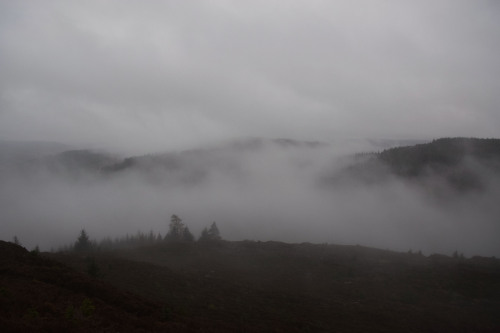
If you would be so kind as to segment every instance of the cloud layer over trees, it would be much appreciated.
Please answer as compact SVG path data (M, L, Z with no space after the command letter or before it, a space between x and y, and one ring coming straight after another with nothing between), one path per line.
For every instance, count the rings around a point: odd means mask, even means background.
M114 168L94 174L83 162L80 168L73 164L70 170L54 166L54 157L38 165L31 163L26 174L22 169L2 173L0 194L2 233L6 237L17 235L27 247L39 244L43 250L74 239L83 227L94 240L107 236L119 237L139 231L147 233L151 230L166 235L171 215L176 214L182 219L197 238L205 226L215 221L226 239L280 240L290 242L321 242L364 245L403 251L409 250L452 254L455 249L468 255L500 255L497 239L500 229L497 219L500 182L497 175L484 175L489 185L480 191L458 192L450 188L446 191L433 193L433 189L442 189L441 178L431 176L423 182L408 181L394 176L383 177L379 183L368 184L350 177L337 184L324 182L326 176L341 174L343 169L353 163L352 157L330 145L314 145L288 146L282 142L255 141L259 143L229 145L211 149L163 155L138 157L125 168ZM64 159L58 163L69 163Z

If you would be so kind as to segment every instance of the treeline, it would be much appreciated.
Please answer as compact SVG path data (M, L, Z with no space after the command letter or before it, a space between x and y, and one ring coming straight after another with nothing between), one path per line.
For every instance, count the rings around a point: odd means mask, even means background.
M428 171L429 168L435 171L439 171L445 168L455 167L469 157L479 161L491 162L500 160L500 139L459 138L440 138L429 143L403 147L398 147L385 150L378 155L380 160L384 162L390 167L392 171L401 176L409 177L413 177L421 175Z
M153 245L169 242L192 242L196 241L203 242L213 242L223 240L215 221L209 226L203 229L197 240L188 227L181 218L174 214L170 217L169 229L165 236L162 236L161 233L156 233L151 230L148 234L140 231L132 235L127 234L121 237L112 238L108 236L99 241L91 240L86 230L82 229L77 239L73 244L64 246L58 249L58 252L68 252L72 251L79 252L85 252L99 250L107 250L129 248Z

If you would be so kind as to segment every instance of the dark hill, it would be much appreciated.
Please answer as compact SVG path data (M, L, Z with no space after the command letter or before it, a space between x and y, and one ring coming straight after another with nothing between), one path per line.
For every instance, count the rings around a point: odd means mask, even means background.
M478 190L486 188L493 178L500 176L500 139L458 138L441 138L428 143L388 149L378 153L357 156L354 163L338 174L328 176L323 179L328 183L336 183L346 178L359 180L370 183L375 183L383 181L392 176L422 184L427 186L431 184L438 185L445 184L453 189L461 191Z
M173 314L189 319L193 328L203 333L210 327L215 331L267 332L498 332L500 328L500 262L491 258L462 259L439 255L427 257L413 253L400 253L357 246L345 246L242 241L238 242L221 242L211 243L169 243L133 249L94 253L103 280L121 288L138 293L147 298L166 303ZM51 255L81 271L86 271L87 262L73 253Z
M479 168L482 166L490 169L495 172L500 172L500 139L455 138L446 138L435 140L430 143L406 147L399 147L383 151L378 158L385 163L395 173L400 176L409 177L418 177L432 171L436 173L446 175L457 171L455 179L449 178L455 185L460 186L460 177L464 181L463 186L472 185L480 179L474 180L474 167Z
M172 322L162 303L146 299L115 288L101 281L92 279L85 274L79 273L62 264L28 251L20 246L10 243L0 241L0 326L2 332L169 332L188 331L184 325Z

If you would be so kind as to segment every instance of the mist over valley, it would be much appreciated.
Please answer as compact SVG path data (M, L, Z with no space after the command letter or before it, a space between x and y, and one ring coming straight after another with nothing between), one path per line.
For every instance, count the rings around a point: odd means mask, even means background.
M60 150L64 146L39 143L30 144L51 147L45 154L40 148L34 154L11 143L2 141L0 179L1 233L6 241L17 236L27 248L37 245L46 250L70 243L83 227L94 240L144 232L166 233L170 215L178 214L196 236L212 221L217 221L225 239L346 244L355 244L399 251L422 251L427 254L460 252L469 255L499 256L500 250L496 237L500 233L498 200L499 196L499 140L465 139L441 139L441 140L399 148L382 149L367 140L337 142L332 144L286 139L243 139L194 150L134 156L126 156L91 150Z
M154 1L90 0L0 1L0 327L3 332L443 332L500 332L500 111L500 7L498 1L443 0L273 1Z

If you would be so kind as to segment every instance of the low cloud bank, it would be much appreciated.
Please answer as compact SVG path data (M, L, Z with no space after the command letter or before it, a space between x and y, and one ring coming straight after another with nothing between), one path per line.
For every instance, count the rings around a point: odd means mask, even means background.
M369 185L351 180L338 185L321 186L320 181L325 173L337 172L353 161L346 151L332 146L303 147L264 144L253 149L231 148L227 147L190 153L187 158L181 154L175 155L200 175L189 183L183 177L191 174L183 168L175 172L155 162L146 168L130 168L106 174L73 177L44 170L27 177L3 172L0 199L1 234L3 239L10 240L16 235L27 248L38 245L45 250L75 241L81 227L85 228L92 238L115 237L152 230L165 235L171 213L179 215L195 235L212 222L216 220L224 239L276 240L290 242L321 242L345 244L357 244L401 251L420 250L427 254L435 252L449 254L456 250L467 255L500 255L500 246L496 238L500 233L498 200L500 196L500 185L494 176L487 189L464 194L448 193L445 198L433 195L426 186L391 177L380 183ZM357 147L359 152L371 147Z

